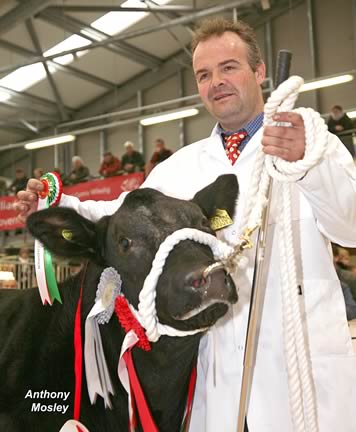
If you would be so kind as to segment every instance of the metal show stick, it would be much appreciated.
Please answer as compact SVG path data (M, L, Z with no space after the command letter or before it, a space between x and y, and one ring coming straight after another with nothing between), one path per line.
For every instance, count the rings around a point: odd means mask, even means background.
M262 219L261 226L258 232L256 247L255 264L251 292L251 296L244 355L242 380L240 394L240 401L239 406L237 432L244 432L245 424L250 396L251 387L257 352L259 333L263 308L263 303L267 280L263 280L265 251L268 223L269 218L270 202L272 194L272 179L270 179L267 195L268 202L262 213ZM292 54L287 50L282 50L278 53L275 84L275 88L289 77L290 66Z

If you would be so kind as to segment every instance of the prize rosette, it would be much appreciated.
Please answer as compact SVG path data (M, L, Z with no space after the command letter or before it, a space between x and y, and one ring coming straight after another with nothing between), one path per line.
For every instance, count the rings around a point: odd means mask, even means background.
M35 268L37 283L42 302L44 304L48 304L52 305L55 300L62 302L58 288L54 271L51 254L45 248L40 241L36 239L35 242ZM44 186L44 190L38 193L39 197L37 210L41 210L47 208L56 206L59 202L61 198L63 186L60 178L58 174L54 172L49 172L42 176L40 180Z

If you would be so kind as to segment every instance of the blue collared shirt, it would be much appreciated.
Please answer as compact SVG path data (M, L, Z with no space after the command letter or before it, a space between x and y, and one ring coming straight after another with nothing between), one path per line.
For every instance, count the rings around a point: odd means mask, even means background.
M218 124L217 129L217 133L221 136L222 142L225 149L225 143L224 136L229 136L237 132L242 129L246 130L248 135L246 137L241 143L239 147L239 151L242 152L242 151L246 146L255 133L262 127L263 123L264 114L263 112L259 114L255 117L255 118L246 124L245 127L238 129L240 130L232 131L224 131L220 124Z

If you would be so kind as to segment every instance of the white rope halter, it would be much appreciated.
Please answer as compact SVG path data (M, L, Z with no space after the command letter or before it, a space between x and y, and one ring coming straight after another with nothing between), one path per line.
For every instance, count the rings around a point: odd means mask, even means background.
M198 333L206 330L206 328L182 331L174 328L170 326L159 323L157 315L155 302L156 294L156 286L159 278L163 270L166 259L173 248L182 240L191 240L209 246L213 253L215 259L219 261L224 260L233 253L233 248L210 234L195 229L187 228L183 228L169 235L161 244L152 263L151 271L146 278L142 289L139 295L139 300L138 311L130 305L132 311L140 323L144 328L148 339L152 342L156 342L161 335L176 336L181 337Z

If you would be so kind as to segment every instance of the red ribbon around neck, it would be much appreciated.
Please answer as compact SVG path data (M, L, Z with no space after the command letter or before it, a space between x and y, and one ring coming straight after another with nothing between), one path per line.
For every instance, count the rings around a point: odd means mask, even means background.
M80 415L81 396L82 382L83 357L81 323L81 314L82 292L82 285L80 288L80 293L75 317L74 332L74 340L75 362L74 366L75 378L75 387L74 410L74 419L79 421Z

